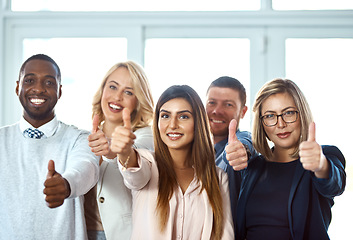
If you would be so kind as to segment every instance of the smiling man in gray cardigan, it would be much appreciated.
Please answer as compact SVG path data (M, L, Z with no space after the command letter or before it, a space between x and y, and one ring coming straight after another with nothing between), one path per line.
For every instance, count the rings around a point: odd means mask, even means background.
M76 127L64 124L56 118L54 110L56 104L61 95L61 78L60 69L53 59L43 54L39 54L31 57L24 62L21 68L16 88L16 92L23 107L23 116L18 123L0 128L0 187L1 191L0 198L0 239L87 239L83 208L83 196L89 189L95 185L98 179L98 160L90 150L87 139L89 132L77 129Z

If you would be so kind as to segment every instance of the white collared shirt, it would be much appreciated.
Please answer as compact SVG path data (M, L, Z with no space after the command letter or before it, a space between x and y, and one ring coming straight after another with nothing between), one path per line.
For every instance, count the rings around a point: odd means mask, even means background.
M44 133L45 134L41 137L43 138L47 138L52 136L59 130L60 126L59 122L56 116L52 119L52 120L47 123L43 125L38 128L36 128ZM34 127L22 117L20 120L20 122L19 126L21 131L25 137L29 138L29 136L23 132L27 129L30 128L37 129Z

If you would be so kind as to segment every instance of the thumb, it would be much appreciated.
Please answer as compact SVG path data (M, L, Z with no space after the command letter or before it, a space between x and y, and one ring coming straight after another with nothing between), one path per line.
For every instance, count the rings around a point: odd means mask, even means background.
M228 140L228 144L231 143L237 142L238 140L237 135L236 137L237 125L237 120L233 119L232 119L229 125L228 131L229 129Z
M92 133L94 133L98 131L99 121L99 117L98 115L94 115L92 125Z
M316 141L316 126L314 122L312 122L311 124L310 122L309 128L309 132L307 141Z
M124 125L124 127L130 130L131 130L131 121L130 112L128 108L124 108L122 114Z
M47 179L53 177L56 172L55 169L55 164L53 160L50 160L48 163L48 168Z

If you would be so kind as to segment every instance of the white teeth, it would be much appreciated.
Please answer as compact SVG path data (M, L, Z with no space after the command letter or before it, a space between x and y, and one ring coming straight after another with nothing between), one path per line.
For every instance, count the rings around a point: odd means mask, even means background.
M109 106L115 110L119 110L124 109L120 106L118 106L114 104L109 104Z
M212 120L212 122L217 123L223 123L223 121L217 120Z
M30 102L34 104L38 104L38 105L43 103L46 101L43 99L39 99L37 98L33 99L35 98L31 99L30 98Z
M179 137L181 136L181 134L166 134L170 137L174 137L172 138Z

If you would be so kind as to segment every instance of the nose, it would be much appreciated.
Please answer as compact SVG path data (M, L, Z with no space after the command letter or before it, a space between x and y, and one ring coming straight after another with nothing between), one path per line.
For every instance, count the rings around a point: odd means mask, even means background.
M223 113L223 109L221 105L217 104L212 111L213 114L222 114Z
M41 93L46 92L46 89L44 85L46 83L42 83L41 81L36 81L32 88L32 91L36 93Z
M123 90L118 90L116 95L116 99L119 101L121 101L123 98Z
M177 118L171 118L170 123L170 128L173 129L177 129L178 127L178 122Z
M287 123L283 120L282 116L277 116L277 125L279 128L283 128L287 126Z

